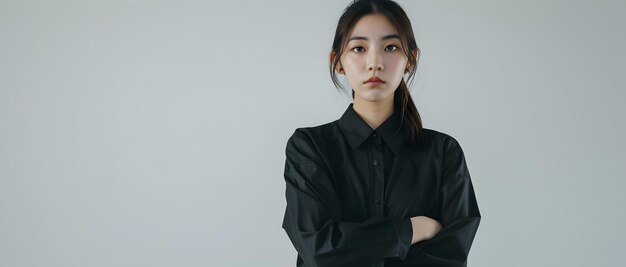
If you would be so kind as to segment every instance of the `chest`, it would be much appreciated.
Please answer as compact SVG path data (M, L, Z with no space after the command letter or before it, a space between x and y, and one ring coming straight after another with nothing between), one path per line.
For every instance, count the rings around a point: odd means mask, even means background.
M335 187L342 205L342 214L345 220L359 221L376 216L383 216L404 217L425 214L435 209L438 204L439 191L441 186L442 162L441 157L433 153L402 150L396 155L386 146L364 146L354 150L338 149L329 153L329 164Z

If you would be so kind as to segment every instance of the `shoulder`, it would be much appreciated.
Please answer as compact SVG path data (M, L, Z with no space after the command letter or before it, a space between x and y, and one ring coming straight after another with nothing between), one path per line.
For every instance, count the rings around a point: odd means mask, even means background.
M430 129L426 129L423 134L432 138L435 149L434 154L436 159L441 165L443 178L442 179L443 188L452 181L461 181L465 178L469 178L470 176L464 152L457 139L450 134Z
M288 145L292 145L295 143L305 144L314 146L325 143L332 142L337 138L339 133L338 128L337 120L334 121L314 126L299 127L294 130L287 143Z
M461 147L457 139L450 134L445 132L428 128L423 128L421 135L422 143L428 143L434 146L432 147L440 150L444 153L448 152L462 151Z
M336 140L338 136L338 126L337 121L333 121L324 124L312 126L300 127L296 128L288 139L285 150L287 157L295 158L296 157L300 158L304 157L316 161L321 161L320 155L324 154L324 148L331 146Z

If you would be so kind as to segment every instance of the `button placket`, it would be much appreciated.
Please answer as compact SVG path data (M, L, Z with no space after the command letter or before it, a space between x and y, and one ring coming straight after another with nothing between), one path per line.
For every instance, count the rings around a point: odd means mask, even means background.
M383 196L384 188L384 179L383 158L382 143L380 138L374 133L372 136L373 139L370 145L372 159L371 164L371 170L373 185L371 192L374 192L372 197L373 201L373 214L376 216L383 216L384 212L384 194Z

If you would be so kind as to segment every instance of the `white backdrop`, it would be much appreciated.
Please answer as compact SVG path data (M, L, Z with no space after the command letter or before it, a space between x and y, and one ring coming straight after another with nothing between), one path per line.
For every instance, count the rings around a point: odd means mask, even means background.
M296 127L317 125L338 119L351 99L333 89L326 64L337 20L349 1L171 1L0 1L0 266L295 266L296 253L281 226L285 202L283 172L286 141ZM626 47L626 4L622 1L407 1L398 1L410 16L422 54L412 92L426 127L447 133L462 143L483 217L468 259L469 266L617 266L626 261L625 152Z

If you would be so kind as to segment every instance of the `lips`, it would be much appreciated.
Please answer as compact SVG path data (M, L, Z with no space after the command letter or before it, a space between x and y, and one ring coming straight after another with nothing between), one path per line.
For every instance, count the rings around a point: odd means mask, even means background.
M375 76L372 77L363 83L368 83L372 82L377 83L384 83L384 81L379 78Z

